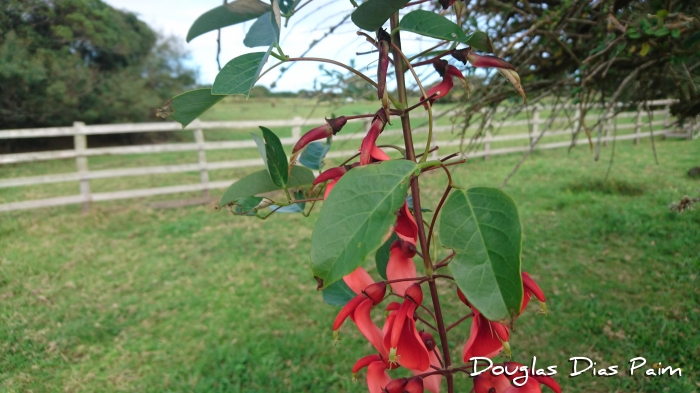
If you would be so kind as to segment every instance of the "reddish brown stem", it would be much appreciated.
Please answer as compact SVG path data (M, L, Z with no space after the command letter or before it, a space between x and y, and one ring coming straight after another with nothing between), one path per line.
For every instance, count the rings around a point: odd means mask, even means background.
M455 252L452 252L452 253L436 264L434 265L435 269L438 269L444 267L448 265L450 260L455 256Z
M415 68L416 67L433 64L435 60L442 58L453 53L453 50L448 50L437 56L414 64L410 65Z
M457 321L446 328L447 332L448 331L455 327L465 320L469 318L474 316L474 313L472 312L468 314L461 318Z
M448 393L454 393L454 383L452 375L449 370L451 367L451 360L446 332L436 285L434 280L429 280L428 282L439 335L445 364L446 371L422 374L421 377L432 375L436 373L446 374L447 388ZM406 148L407 160L415 161L416 157L413 145L409 114L405 113L401 118L402 129ZM397 60L394 65L399 97L400 102L405 106L407 102L407 98L404 75L403 63ZM421 207L420 191L417 177L413 177L410 184L414 207L414 216L417 222L423 222ZM395 59L400 59L401 55L400 50L401 46L400 31L396 30L399 24L399 17L398 12L392 15L390 19L391 32L396 31L392 38L392 43L394 44L393 53ZM424 265L429 276L432 275L432 266L429 253L425 252L428 248L424 229L422 225L418 225L418 235L423 255Z

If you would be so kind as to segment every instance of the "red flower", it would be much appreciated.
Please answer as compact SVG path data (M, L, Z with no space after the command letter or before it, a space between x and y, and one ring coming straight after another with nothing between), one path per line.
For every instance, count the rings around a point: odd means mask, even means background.
M469 362L471 357L485 357L492 358L505 349L507 355L510 356L510 348L508 343L509 337L509 332L506 326L496 322L489 321L474 308L471 308L474 314L470 331L470 335L463 351L463 359L465 363Z
M541 312L546 315L546 299L544 293L539 286L531 277L526 271L521 273L522 276L524 291L523 299L521 309L521 313L523 312L532 297L537 298L540 303L541 307Z
M372 162L373 154L388 158L381 150L377 148L376 141L387 122L386 114L383 108L376 113L369 130L362 142L360 150L360 165L366 165Z
M392 380L386 371L387 367L380 355L369 355L358 360L353 367L352 371L354 377L362 368L367 367L367 375L366 380L369 392L370 393L382 393L383 388Z
M466 58L474 67L497 68L500 73L510 82L526 101L526 96L521 84L519 75L516 71L514 66L502 59L495 56L487 55L478 55L471 52L470 48L469 48L461 54L467 57Z
M398 378L400 379L395 379L389 382L385 387L383 391L385 393L403 393L406 385L408 382L407 378Z
M418 227L414 217L411 213L407 202L404 203L401 209L400 209L394 229L398 237L403 240L409 242L415 246L418 238Z
M383 342L384 349L389 352L389 362L398 364L409 369L421 371L427 370L430 366L430 360L428 352L416 329L415 322L413 318L416 309L423 299L423 295L419 284L413 284L407 288L404 301L392 320L385 330L385 334ZM389 318L386 323L389 324Z
M424 391L424 382L421 378L417 377L414 377L405 385L404 390L405 393L423 393Z
M431 334L426 332L420 332L420 336L425 346L429 353L430 365L441 369L441 364L434 350L436 349L436 344L435 340ZM426 389L432 393L439 393L442 376L441 374L435 374L423 378L421 386L425 386ZM422 373L419 371L413 370L415 375Z
M436 99L446 96L454 85L453 77L458 78L458 80L466 86L466 80L460 71L455 67L447 64L447 61L443 60L437 60L433 65L436 70L443 78L442 82L437 85L430 88L426 93L427 97L422 97L425 99L434 95L434 94L438 94L429 100L430 104L432 105ZM426 109L428 108L426 103L422 104Z
M361 294L364 289L373 284L374 284L374 280L372 278L362 267L359 267L351 273L343 277L344 282L358 295Z
M417 273L415 264L412 258L415 254L415 247L409 243L401 240L396 240L391 246L389 260L386 269L386 275L388 280L406 279L416 277ZM410 281L391 282L390 284L393 292L400 296L404 296L406 289L413 283Z
M326 187L324 191L324 200L326 199L338 180L352 167L348 166L342 166L329 169L320 174L313 182L313 187L323 182L327 182Z
M370 312L374 305L370 299L366 299L355 311L354 316L355 323L360 331L375 348L385 359L387 357L387 353L384 349L383 344L383 333L374 323L371 318Z
M371 301L372 305L377 305L382 301L386 292L386 284L382 282L372 284L367 287L359 294L349 301L341 310L337 316L333 324L334 336L337 338L338 331L347 317L354 313L357 308L364 302L367 300Z
M290 158L290 164L294 164L298 155L301 154L302 149L310 143L319 140L324 139L339 132L347 122L347 118L344 116L336 118L326 119L326 124L315 128L305 133L296 143L292 150L292 154Z

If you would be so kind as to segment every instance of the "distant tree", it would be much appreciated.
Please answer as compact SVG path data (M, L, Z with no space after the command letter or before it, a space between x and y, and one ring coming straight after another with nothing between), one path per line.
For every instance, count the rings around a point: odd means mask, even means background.
M98 0L3 0L0 5L0 104L1 128L15 128L68 125L75 121L83 121L89 124L141 121L155 119L155 107L171 96L194 85L196 73L182 64L187 54L173 39L163 39L133 14L117 10Z

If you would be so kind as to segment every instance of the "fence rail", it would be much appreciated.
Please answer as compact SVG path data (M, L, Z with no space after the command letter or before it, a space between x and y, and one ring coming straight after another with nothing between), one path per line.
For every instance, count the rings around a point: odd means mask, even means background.
M293 145L301 135L301 127L310 124L321 124L324 119L305 119L297 117L291 120L225 121L194 121L184 130L193 132L194 143L175 143L114 147L87 148L87 136L123 133L183 131L180 124L171 122L101 125L87 125L76 121L72 127L8 130L0 131L0 139L10 139L68 136L74 137L74 148L70 150L9 154L0 154L0 165L63 159L75 159L77 172L60 174L0 179L0 189L5 188L67 182L79 182L79 195L15 202L0 204L0 212L73 204L82 204L85 211L94 202L198 191L208 196L209 190L225 188L236 180L211 182L208 171L263 166L262 159L246 159L227 161L207 162L206 152L215 150L256 148L254 141L206 141L204 130L215 129L250 129L258 126L273 127L291 127L291 137L281 138L282 145ZM694 139L700 136L700 124L696 121L690 123L682 130L670 128L670 100L651 101L647 107L663 107L662 111L653 111L654 115L660 114L664 120L642 123L643 107L638 107L636 111L618 113L616 119L635 118L635 123L614 125L619 130L634 129L634 133L611 137L608 118L599 139L603 143L614 139L638 141L642 138L663 134L667 137L678 137ZM540 132L539 128L548 123L549 119L542 117L541 112L552 108L542 106L533 108L532 120L503 121L497 126L531 126L530 132L510 135L492 135L488 133L480 140L483 150L464 153L464 157L482 157L528 151ZM95 193L90 190L90 181L96 179L179 173L200 172L200 183L174 186ZM134 154L146 154L190 151L198 153L196 163L102 170L89 170L88 157ZM436 135L435 144L441 147L463 145L461 140L439 141L440 134L454 130L453 126L436 126L432 129ZM571 128L546 131L542 137L571 135L578 127L576 120ZM534 149L550 149L568 147L571 141L535 144ZM492 149L491 143L528 140L527 145ZM360 139L365 136L361 133L334 136L335 141ZM326 157L333 158L351 155L356 151L331 151ZM649 126L663 126L663 130L652 132L642 132L642 127ZM387 130L381 135L401 135L400 130ZM415 134L427 132L426 126L414 129ZM598 115L587 115L585 120L598 120ZM573 118L578 119L580 111Z

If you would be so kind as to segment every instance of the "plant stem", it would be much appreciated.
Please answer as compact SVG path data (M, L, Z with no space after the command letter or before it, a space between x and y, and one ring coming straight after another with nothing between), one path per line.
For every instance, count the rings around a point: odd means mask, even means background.
M437 326L440 339L445 369L448 370L446 374L448 393L454 393L454 383L452 374L449 370L451 369L451 359L447 337L436 285L434 280L428 280ZM413 145L410 122L409 113L404 113L401 117L402 128L406 150L407 159L416 162L416 157ZM407 105L407 98L403 66L402 61L395 61L394 65L398 89L399 100L403 105ZM414 177L411 180L411 190L414 206L414 217L418 223L423 222L420 200L420 192L418 178ZM432 265L429 254L424 251L428 250L425 233L423 226L419 224L418 232L420 244L423 251L423 257L426 275L432 276ZM392 38L394 59L400 59L402 55L401 51L400 30ZM390 19L390 27L392 31L398 27L399 23L399 17L398 12L392 15ZM434 374L432 373L426 373L425 376Z

